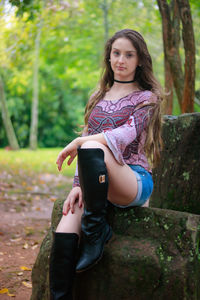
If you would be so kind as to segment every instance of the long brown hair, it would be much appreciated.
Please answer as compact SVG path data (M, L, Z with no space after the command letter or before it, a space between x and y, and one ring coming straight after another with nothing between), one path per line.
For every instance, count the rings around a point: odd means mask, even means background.
M129 29L123 29L123 30L116 32L107 42L105 46L102 74L101 76L98 90L93 94L87 104L85 111L85 125L87 129L88 124L88 120L92 110L100 100L104 97L106 92L111 88L114 82L114 74L111 67L110 62L110 55L112 47L113 42L119 38L125 38L129 39L137 51L137 53L140 65L136 68L135 77L134 79L138 82L141 90L149 90L153 92L157 97L157 102L152 102L151 118L149 120L149 125L147 131L147 136L144 149L147 156L152 166L155 166L159 160L160 156L160 149L162 148L161 129L161 102L163 98L162 95L162 90L160 85L156 79L153 74L152 61L151 57L147 48L147 46L141 34L136 31Z

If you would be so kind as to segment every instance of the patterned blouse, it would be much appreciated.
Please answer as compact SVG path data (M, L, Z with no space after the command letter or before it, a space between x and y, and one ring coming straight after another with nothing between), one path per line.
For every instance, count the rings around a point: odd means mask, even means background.
M139 165L151 172L144 150L144 146L146 138L146 130L148 125L148 121L151 116L152 110L152 103L157 103L157 96L150 91L146 90L147 91L135 91L117 100L107 100L103 99L99 101L91 113L88 122L88 131L87 135L94 135L102 132L109 148L113 154L118 163L122 165L126 164ZM74 178L73 187L79 186L78 169L77 166Z

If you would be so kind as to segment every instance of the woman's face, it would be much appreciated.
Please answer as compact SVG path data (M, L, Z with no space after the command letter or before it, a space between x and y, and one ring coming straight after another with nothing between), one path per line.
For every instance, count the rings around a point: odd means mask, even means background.
M110 59L111 67L114 73L114 78L118 80L128 81L134 79L136 68L138 66L139 62L137 52L135 48L132 44L130 40L126 38L119 38L113 42L110 55Z

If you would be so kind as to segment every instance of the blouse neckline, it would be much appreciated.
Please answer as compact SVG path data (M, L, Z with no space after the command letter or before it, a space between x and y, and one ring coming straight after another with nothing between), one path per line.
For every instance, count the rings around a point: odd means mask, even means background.
M137 90L133 91L130 93L118 99L111 100L101 99L101 101L110 102L117 102L125 98L127 98L134 94L134 93L143 92L145 91L143 90Z

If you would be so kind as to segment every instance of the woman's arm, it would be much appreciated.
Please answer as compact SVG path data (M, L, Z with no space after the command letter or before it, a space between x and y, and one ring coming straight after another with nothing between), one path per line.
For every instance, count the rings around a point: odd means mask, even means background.
M148 120L151 114L151 109L153 108L151 104L138 108L124 124L116 128L106 131L106 132L93 135L88 135L76 138L61 151L58 156L57 160L58 170L60 171L63 163L65 159L69 158L67 164L70 165L76 156L78 147L82 146L82 144L88 141L96 141L100 143L109 147L117 161L121 164L124 164L123 153L128 145L138 137L148 124Z
M101 133L97 134L88 136L78 137L77 140L79 141L77 141L79 145L77 146L82 146L82 144L88 141L96 141L104 145L107 145L107 143L105 139L103 134Z
M76 156L77 154L77 148L82 146L82 144L88 141L96 141L102 144L107 145L106 139L105 139L103 134L102 133L93 135L87 136L85 136L79 137L75 139L69 144L59 153L56 163L58 166L58 170L60 171L62 167L62 165L65 159L67 159L69 155L69 158L67 164L70 165Z

